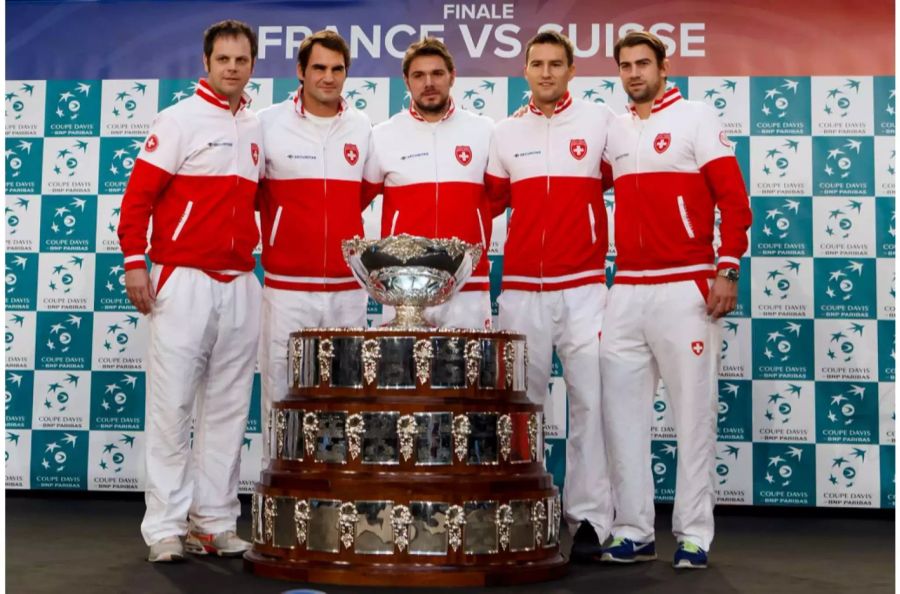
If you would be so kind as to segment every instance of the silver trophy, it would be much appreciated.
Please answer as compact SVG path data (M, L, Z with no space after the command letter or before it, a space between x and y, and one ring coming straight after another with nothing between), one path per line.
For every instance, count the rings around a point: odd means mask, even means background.
M456 238L446 239L433 239L402 234L377 240L368 240L358 237L342 242L343 255L358 281L378 303L396 308L396 318L382 326L393 328L435 328L434 324L428 322L423 314L425 308L445 303L459 290L473 272L482 254L482 245L470 244Z

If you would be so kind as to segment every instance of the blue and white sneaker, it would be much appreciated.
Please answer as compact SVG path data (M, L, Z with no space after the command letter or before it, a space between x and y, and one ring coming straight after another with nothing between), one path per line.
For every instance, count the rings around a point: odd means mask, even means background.
M708 561L707 553L697 545L687 541L683 541L679 543L679 547L674 556L673 567L677 569L707 569Z
M637 542L630 539L614 537L610 544L602 549L601 557L601 561L619 563L630 563L655 560L657 558L654 541L644 542Z

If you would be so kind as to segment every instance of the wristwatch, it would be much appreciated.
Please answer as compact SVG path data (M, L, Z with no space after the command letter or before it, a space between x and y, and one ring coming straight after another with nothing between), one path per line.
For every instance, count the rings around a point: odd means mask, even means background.
M740 277L740 273L739 269L735 268L723 268L718 270L718 276L726 279L733 282L737 282Z

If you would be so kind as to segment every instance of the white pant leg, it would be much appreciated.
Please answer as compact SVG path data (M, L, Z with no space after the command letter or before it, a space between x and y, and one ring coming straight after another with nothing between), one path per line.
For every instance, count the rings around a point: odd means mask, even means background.
M322 326L329 327L348 327L363 328L367 327L366 318L368 295L364 288L350 290L319 293L326 306L322 320Z
M530 401L543 406L545 410L549 408L550 382L552 362L552 336L551 319L545 303L545 294L538 292L514 290L502 291L498 299L499 311L498 322L502 330L507 330L525 335L528 355L527 380L527 396Z
M560 298L554 312L554 333L557 352L562 364L569 407L569 428L566 447L566 477L563 507L571 530L576 530L579 523L586 519L592 524L601 542L609 535L613 513L601 414L600 335L608 289L601 283L558 291Z
M615 516L612 529L613 536L643 542L655 540L654 484L651 467L651 439L652 403L658 376L651 352L644 335L645 317L645 303L648 293L646 285L614 285L609 293L600 345L600 359L603 387L602 412L609 464L609 471ZM646 325L656 324L658 320L646 318Z
M707 317L705 298L694 280L651 286L655 293L650 317L656 321L647 327L647 336L669 395L677 438L676 494L673 510L673 533L678 541L687 540L708 551L714 532L713 509L715 501L715 447L717 436L717 374L721 339L719 322Z
M147 353L147 392L145 438L146 483L145 490L146 511L141 527L142 534L148 546L168 536L185 534L187 530L187 516L192 501L194 486L191 464L190 425L196 393L206 376L207 360L216 336L216 316L213 296L206 280L212 280L198 269L176 268L160 289L158 283L163 266L154 266L150 277L157 290L157 298L149 318L149 345Z
M209 279L217 296L217 336L209 357L206 380L198 392L198 412L195 424L193 451L194 495L189 514L192 524L201 531L212 534L235 529L240 510L238 491L241 446L246 429L259 337L261 290L258 280L251 271L227 283Z

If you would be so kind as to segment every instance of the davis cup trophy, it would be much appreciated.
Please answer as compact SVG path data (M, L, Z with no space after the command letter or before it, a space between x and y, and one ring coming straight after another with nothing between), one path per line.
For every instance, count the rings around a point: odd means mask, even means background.
M274 405L267 423L270 464L263 472L252 498L252 550L245 554L245 566L258 575L320 583L401 586L468 586L524 583L555 578L566 569L559 551L560 497L544 467L543 418L541 407L527 401L525 391L527 351L524 336L500 331L435 328L428 322L424 308L446 302L463 285L481 256L481 248L455 239L428 239L403 235L372 241L357 238L344 242L344 255L358 280L375 300L397 308L396 320L378 328L304 329L291 334L288 350L289 395Z

